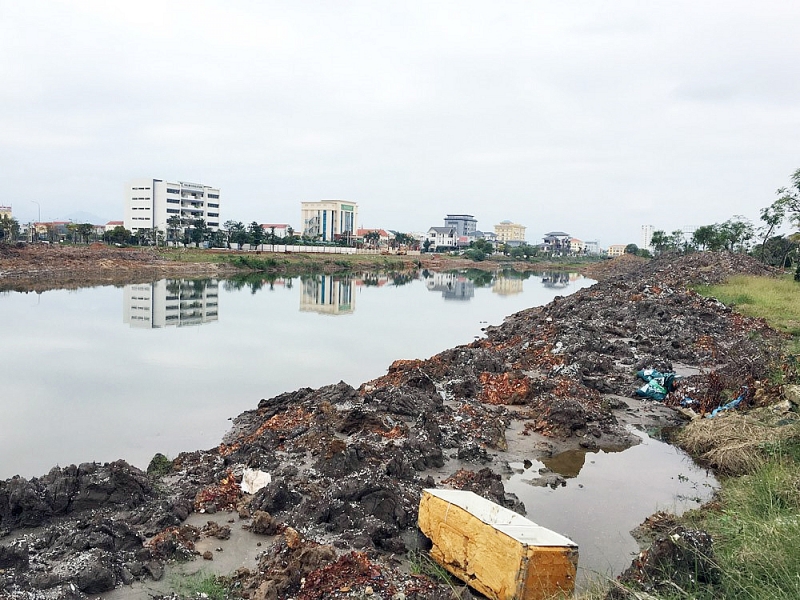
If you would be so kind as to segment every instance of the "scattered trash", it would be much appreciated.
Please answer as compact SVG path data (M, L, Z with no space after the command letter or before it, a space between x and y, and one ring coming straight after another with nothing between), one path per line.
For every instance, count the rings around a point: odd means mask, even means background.
M432 541L431 556L445 569L487 597L499 600L551 598L555 595L571 595L574 587L578 558L578 546L568 538L536 524L521 515L469 491L457 490L424 489L420 501L418 523L420 530Z
M706 418L712 418L721 412L727 411L732 409L739 405L746 396L748 391L748 386L742 386L740 395L735 399L725 405L721 405L714 409L711 413L706 415Z
M268 485L271 481L271 477L270 473L254 469L245 468L243 472L242 479L240 486L243 493L254 494Z
M637 377L647 382L636 391L637 396L653 399L659 401L663 401L669 393L676 389L676 376L673 372L663 373L655 369L643 369L637 372Z

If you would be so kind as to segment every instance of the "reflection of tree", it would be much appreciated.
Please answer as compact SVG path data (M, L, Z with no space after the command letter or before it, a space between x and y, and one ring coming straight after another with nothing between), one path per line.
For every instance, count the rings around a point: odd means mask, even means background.
M509 279L515 279L526 280L530 278L534 273L530 271L519 271L515 269L511 268L504 268L501 272L502 277Z
M279 277L275 274L268 274L260 273L245 273L236 275L225 281L224 285L226 290L231 291L239 291L246 287L250 289L252 294L254 294L263 288L265 284L269 285L270 289L274 289L274 284ZM288 282L287 287L292 287ZM290 278L287 282L291 281Z
M378 273L365 273L362 277L362 285L369 287L378 286L380 281Z
M482 269L469 269L460 273L470 280L477 287L487 287L492 285L495 276L493 272L481 270Z
M390 276L392 278L394 285L399 287L407 284L413 281L417 278L416 274L408 273L391 273Z

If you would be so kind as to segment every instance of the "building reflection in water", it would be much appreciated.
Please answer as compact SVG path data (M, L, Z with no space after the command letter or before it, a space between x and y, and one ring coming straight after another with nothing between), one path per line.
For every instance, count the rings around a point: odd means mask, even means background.
M354 281L353 277L345 277L325 275L302 278L300 306L300 311L308 311L331 315L340 315L353 313L355 309L355 298L353 293Z
M492 287L492 292L504 296L518 294L523 292L523 278L515 278L499 276L495 280Z
M442 292L442 297L446 300L469 300L474 297L475 291L475 284L466 275L459 273L438 273L425 271L423 275L427 289L434 292Z
M574 274L564 271L551 271L542 273L542 283L545 288L564 288L568 287L573 279Z
M218 320L219 281L211 279L199 280L177 279L167 279L150 283L125 285L123 297L123 321L135 328L161 328L169 326L179 327L204 324Z

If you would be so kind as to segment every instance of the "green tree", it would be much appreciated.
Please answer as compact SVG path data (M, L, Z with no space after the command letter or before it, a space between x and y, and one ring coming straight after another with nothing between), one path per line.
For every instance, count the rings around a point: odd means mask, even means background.
M656 230L652 232L650 244L656 255L658 255L666 251L670 245L670 240L668 235L662 230Z
M79 238L83 243L89 243L89 237L93 234L95 229L93 224L88 223L82 223L77 225L76 231Z
M130 231L123 227L118 225L111 230L104 233L103 237L106 242L120 244L129 244L132 236Z
M263 229L259 223L255 221L252 221L248 228L249 238L249 242L252 248L257 248L264 243L265 233Z
M760 244L753 249L753 254L759 257L761 261L768 265L783 268L791 266L793 257L796 253L797 249L797 243L790 237L780 236L774 236L762 244Z
M192 221L189 233L190 241L198 246L203 242L207 240L210 233L210 229L203 218L199 218Z
M182 224L180 216L176 214L172 214L167 220L167 227L168 241L177 245L182 236Z
M723 243L725 249L731 252L746 252L749 241L754 237L754 229L752 224L744 217L737 215L723 223L718 227L720 241Z
M669 237L670 245L671 249L675 252L684 252L687 250L687 246L685 240L684 234L682 230L674 230Z
M12 242L19 238L20 228L18 221L14 218L4 214L0 219L0 243Z
M692 240L694 244L702 250L710 249L713 246L718 234L716 225L705 225L697 228L692 235Z
M370 231L364 235L364 241L373 247L378 248L380 241L380 233L375 230Z
M638 253L639 249L637 245L632 243L628 244L625 248L625 254L631 254L635 255Z
M494 252L494 248L492 243L485 239L481 238L474 241L470 243L470 247L480 251L486 255L490 255Z

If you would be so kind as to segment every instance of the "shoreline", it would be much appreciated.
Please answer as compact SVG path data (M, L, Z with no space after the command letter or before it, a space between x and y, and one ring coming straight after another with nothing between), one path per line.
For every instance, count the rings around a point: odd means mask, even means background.
M239 415L217 449L184 453L146 474L121 461L55 469L41 478L0 481L0 532L50 524L48 544L31 537L0 549L0 567L13 571L12 591L63 590L74 584L88 594L128 582L162 578L164 562L193 555L194 542L206 535L182 525L190 513L234 510L251 530L271 535L282 533L260 560L259 569L235 576L240 591L298 594L300 578L339 565L348 553L363 553L365 569L379 571L387 585L374 590L403 589L407 597L432 598L443 591L435 581L414 597L409 594L415 582L391 558L412 550L406 539L415 526L416 504L420 488L443 485L474 491L506 507L520 509L518 499L505 491L499 474L511 459L507 450L521 440L547 455L569 448L601 448L634 443L621 416L652 426L675 426L681 419L664 405L643 406L638 418L624 400L637 386L634 371L647 365L666 370L674 363L707 367L687 379L701 398L711 369L722 375L737 367L735 357L744 350L756 357L759 345L724 306L687 291L688 272L706 278L757 266L747 263L724 265L724 257L704 256L665 262L625 264L593 286L540 307L510 315L502 325L487 328L486 338L445 351L425 360L395 361L385 375L354 388L344 383L280 394ZM273 482L253 496L244 496L236 485L245 467L271 472ZM276 564L313 550L320 559L295 572L276 575ZM437 481L423 473L455 464L461 467ZM102 534L107 542L97 542L108 518L125 526ZM102 567L87 575L80 568L89 557ZM713 335L714 353L695 341ZM87 536L84 544L73 544L78 530ZM509 424L525 438L510 440ZM656 406L662 411L655 420L645 421ZM770 335L753 320L750 329ZM37 572L62 573L42 579Z

